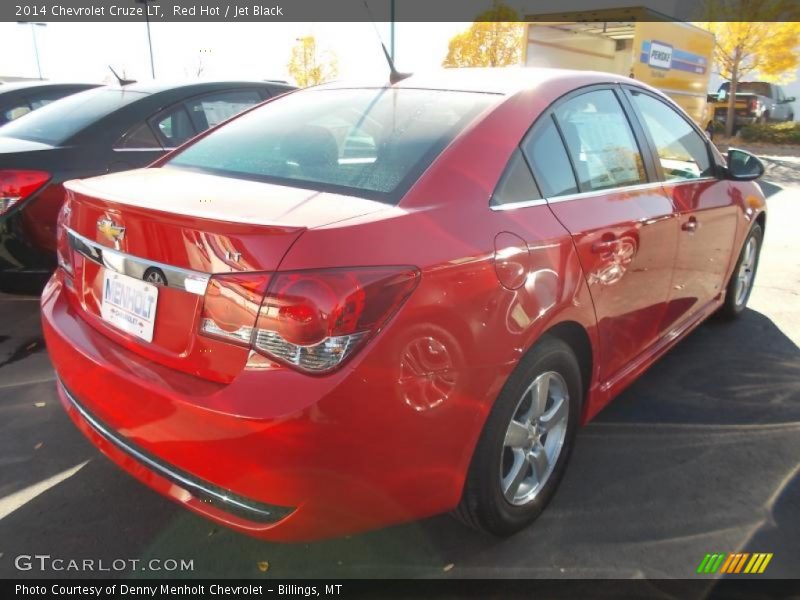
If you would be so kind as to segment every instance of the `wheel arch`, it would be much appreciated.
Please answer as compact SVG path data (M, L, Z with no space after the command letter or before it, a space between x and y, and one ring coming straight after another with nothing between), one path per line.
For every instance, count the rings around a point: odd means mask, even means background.
M595 360L591 339L585 327L576 321L566 320L553 325L542 333L528 351L529 352L545 337L551 337L561 340L571 348L577 359L580 367L584 398L583 405L581 409L583 415L586 411L588 394L590 390Z
M755 220L756 223L759 224L762 230L762 233L765 233L766 229L766 213L765 211L761 211L758 215Z

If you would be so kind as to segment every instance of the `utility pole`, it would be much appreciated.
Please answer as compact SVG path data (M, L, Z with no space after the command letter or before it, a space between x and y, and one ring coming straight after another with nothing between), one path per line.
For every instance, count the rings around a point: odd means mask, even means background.
M154 61L151 37L149 18L149 14L148 3L157 0L135 0L135 2L140 3L144 5L144 10L146 23L149 52L151 71L151 75L154 80L155 78Z
M390 54L392 61L396 62L395 49L395 0L390 0Z
M32 34L33 45L36 64L38 74L38 78L41 80L43 79L38 48L37 38L36 33L36 27L45 27L48 25L43 22L28 22L22 21L17 23L21 25L30 25Z

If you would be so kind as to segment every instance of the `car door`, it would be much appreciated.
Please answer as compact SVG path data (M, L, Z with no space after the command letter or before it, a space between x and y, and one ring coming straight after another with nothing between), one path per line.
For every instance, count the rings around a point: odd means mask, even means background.
M665 191L675 206L680 224L680 230L673 283L671 287L668 309L664 317L664 326L669 328L701 311L717 298L725 286L725 280L732 254L737 224L737 209L733 201L730 183L716 178L716 171L708 140L690 120L663 99L640 88L626 85L626 92L657 158L656 167Z
M789 104L785 102L786 98L781 87L777 85L772 85L776 104L774 109L773 120L782 121L788 120L789 114Z
M577 92L563 99L541 118L523 144L523 150L533 169L536 180L553 213L572 235L594 304L602 355L600 374L604 381L612 380L659 338L662 332L660 326L668 298L678 233L673 206L654 177L652 160L646 149L640 147L641 132L636 133L622 105L620 89L610 86Z

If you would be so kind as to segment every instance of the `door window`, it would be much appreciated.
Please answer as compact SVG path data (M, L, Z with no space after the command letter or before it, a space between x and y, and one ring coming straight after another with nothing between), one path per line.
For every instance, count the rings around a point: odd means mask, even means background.
M186 103L194 126L198 132L204 131L237 114L243 110L263 100L259 93L254 90L240 90L226 91L207 95L187 101Z
M579 95L564 102L555 109L555 115L579 180L579 189L583 192L628 186L646 182L647 178L641 154L623 109L612 90L598 90Z
M531 135L522 143L522 151L530 164L543 195L549 198L574 193L578 191L573 171L559 133L551 116L547 115L535 127Z
M179 146L193 137L197 133L194 128L187 112L182 104L155 118L155 127L162 142L165 148L174 148Z
M633 101L643 117L644 125L652 138L666 181L689 180L709 176L711 172L711 163L705 138L698 133L681 115L663 102L647 94L631 90Z

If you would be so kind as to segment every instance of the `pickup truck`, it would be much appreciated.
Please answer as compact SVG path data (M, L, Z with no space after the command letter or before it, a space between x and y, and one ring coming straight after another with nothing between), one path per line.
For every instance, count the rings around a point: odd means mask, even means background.
M735 128L745 125L759 123L793 121L795 116L793 107L794 97L786 97L781 87L775 84L764 82L738 82L735 105ZM716 95L711 94L709 99L713 104L714 120L724 123L727 117L729 82L725 82L720 87Z

